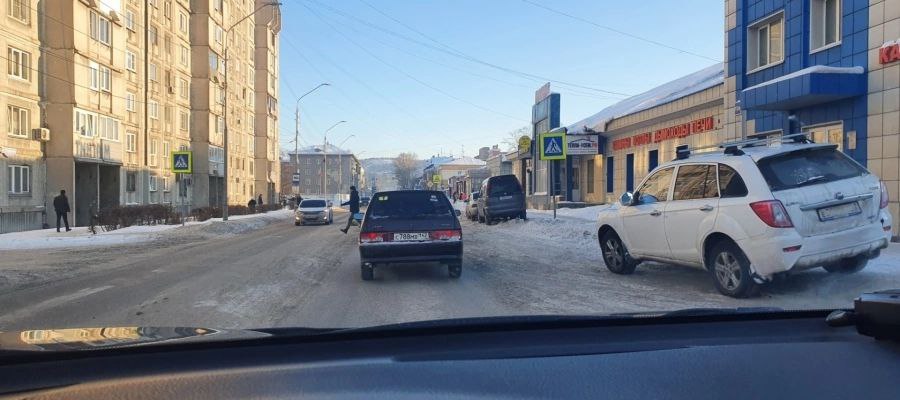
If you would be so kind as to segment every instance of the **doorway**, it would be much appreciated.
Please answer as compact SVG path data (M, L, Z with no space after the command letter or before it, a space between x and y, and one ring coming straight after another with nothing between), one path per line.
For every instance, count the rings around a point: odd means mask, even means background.
M572 198L569 200L573 201L578 202L582 201L582 197L580 191L580 182L581 177L580 170L580 160L576 159L572 161L571 170L571 194Z
M839 124L834 124L804 128L803 131L816 143L828 143L837 145L837 149L843 151L844 134L842 124L838 123Z

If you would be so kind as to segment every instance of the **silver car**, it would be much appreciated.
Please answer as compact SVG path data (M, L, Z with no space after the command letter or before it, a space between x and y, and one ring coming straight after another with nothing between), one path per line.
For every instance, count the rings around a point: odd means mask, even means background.
M301 202L295 213L295 225L298 226L310 223L317 224L331 224L333 221L333 216L332 205L330 201L318 199L306 199Z

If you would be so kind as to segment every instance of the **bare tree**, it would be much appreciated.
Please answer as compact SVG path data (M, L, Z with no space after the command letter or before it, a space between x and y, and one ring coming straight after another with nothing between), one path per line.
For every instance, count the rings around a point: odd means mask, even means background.
M509 132L505 135L502 141L507 152L508 151L512 151L518 149L518 141L521 136L531 136L531 127L525 126Z
M412 189L415 175L419 166L419 162L416 154L403 152L399 154L393 161L394 171L398 186L402 189Z

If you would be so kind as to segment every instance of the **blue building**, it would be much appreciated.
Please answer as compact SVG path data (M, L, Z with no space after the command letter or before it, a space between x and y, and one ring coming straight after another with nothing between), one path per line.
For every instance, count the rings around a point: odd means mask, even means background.
M726 92L726 108L733 101L734 122L744 129L734 130L736 138L741 131L747 136L808 132L815 142L834 143L847 154L863 164L867 164L867 124L868 108L867 73L869 69L869 0L727 0L726 5Z

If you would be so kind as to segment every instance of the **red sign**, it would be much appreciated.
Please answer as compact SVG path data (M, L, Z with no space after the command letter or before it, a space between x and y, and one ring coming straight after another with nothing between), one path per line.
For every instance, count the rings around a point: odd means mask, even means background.
M652 143L657 143L668 140L687 137L692 134L696 134L709 131L715 129L715 121L714 117L710 116L686 123L664 128L651 132L643 133L624 138L614 140L612 144L613 150L620 150L629 148L635 146L646 145Z
M900 39L891 42L887 42L880 48L879 53L879 60L881 64L885 64L897 61L900 61Z
M550 95L550 82L548 82L545 84L535 92L535 104L538 103L545 98Z

